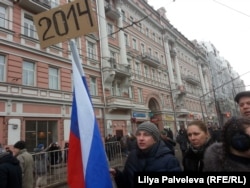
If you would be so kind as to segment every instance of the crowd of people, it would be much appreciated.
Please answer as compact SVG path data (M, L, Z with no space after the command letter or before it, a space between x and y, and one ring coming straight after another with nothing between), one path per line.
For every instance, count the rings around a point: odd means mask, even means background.
M195 120L188 123L187 126L181 126L175 139L172 130L167 128L160 131L156 125L149 121L141 123L137 128L135 134L129 134L123 137L119 138L110 135L105 139L106 143L119 141L121 146L122 151L126 157L126 161L123 170L116 168L110 168L110 173L113 177L118 188L134 188L134 176L136 172L210 172L214 171L219 172L250 172L250 91L245 91L237 94L234 100L238 104L240 113L239 117L232 117L223 125L212 127L201 120ZM46 149L43 144L39 144L34 151L37 154L35 160L31 154L27 151L24 141L19 141L13 145L13 151L5 147L5 152L0 145L0 187L3 188L13 187L18 188L33 188L34 180L36 187L46 184L47 162L50 165L55 165L63 162L67 163L67 152L64 153L64 158L57 142L52 143ZM178 143L182 156L180 161L175 154L175 148ZM108 159L111 160L112 156L108 147L106 149ZM37 176L35 180L33 175L34 169ZM69 147L68 142L64 148ZM56 151L49 154L50 151Z
M64 152L64 156L63 158L61 148L57 142L52 142L49 146L45 148L44 144L38 144L36 148L34 148L34 155L27 151L25 141L22 140L15 143L12 150L8 147L0 151L0 188L38 188L47 185L47 180L48 166L52 167L53 165L57 165L62 163L64 158L64 163L67 163L69 143L65 143Z
M181 126L176 137L175 141L168 135L166 129L160 132L157 127L157 126L150 122L145 122L139 125L135 134L136 140L136 146L129 154L122 171L117 168L110 168L110 172L114 179L118 188L129 187L134 187L134 174L137 172L214 172L250 172L250 91L245 91L237 94L234 100L239 105L240 116L230 118L224 125L216 126L207 125L203 120L196 120L189 122L185 129L185 127ZM174 146L178 143L182 156L181 162L176 158L173 150Z

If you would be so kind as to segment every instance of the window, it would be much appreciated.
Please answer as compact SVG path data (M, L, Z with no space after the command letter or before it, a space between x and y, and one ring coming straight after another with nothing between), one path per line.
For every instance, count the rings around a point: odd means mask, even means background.
M34 86L35 84L35 67L34 63L25 61L23 62L22 79L22 84L25 85L30 86Z
M116 90L116 94L117 96L121 96L122 92L121 91L121 84L119 82L115 85L117 86Z
M112 34L113 32L113 25L109 23L107 25L107 29L108 31L107 32L109 37L110 37L114 38L114 34Z
M129 43L128 35L126 34L124 34L126 46L130 46Z
M155 70L153 69L151 70L152 74L152 79L155 80L156 80L155 75Z
M146 28L146 36L149 36L149 30L150 29Z
M158 60L158 52L155 52L155 56Z
M140 65L137 61L135 64L135 71L139 76L141 71L140 69Z
M144 102L143 101L142 89L140 88L137 89L138 95L138 102L140 103Z
M49 70L49 89L59 89L59 70L56 68L54 68L50 67Z
M145 52L145 45L143 44L141 44L141 53L144 54Z
M5 75L5 56L1 55L0 56L0 81L4 81Z
M95 77L90 77L90 95L98 96L96 95L98 95L97 90L97 82Z
M93 59L95 59L96 55L95 50L95 44L92 42L88 41L87 44L88 45L87 48L87 54L88 58Z
M161 76L161 72L158 72L158 81L161 82L162 80Z
M137 49L137 43L136 39L133 39L132 41L132 45L133 49Z
M156 38L155 33L152 33L152 38L155 42Z
M140 32L142 31L142 25L143 24L139 23L137 25Z
M55 8L55 7L59 6L58 0L50 0L51 2L51 8Z
M148 50L149 55L152 56L152 49L150 47Z
M33 152L34 148L40 143L42 143L46 146L47 146L58 139L57 124L58 124L56 120L45 121L39 120L26 120L25 123L25 135L26 147L29 152Z
M125 22L126 20L126 15L124 10L121 11L122 20Z
M4 27L5 29L6 25L6 17L7 13L6 12L6 8L4 7L0 4L0 27Z
M112 88L111 92L112 90L112 95L117 96L121 96L121 92L122 94L121 89L121 85L119 81L114 81L112 84Z
M33 38L35 38L36 34L35 35L36 31L35 33L35 27L33 23L33 19L31 15L25 13L24 16L24 29L23 34L26 36Z
M148 78L148 67L146 66L144 66L144 73L146 78Z

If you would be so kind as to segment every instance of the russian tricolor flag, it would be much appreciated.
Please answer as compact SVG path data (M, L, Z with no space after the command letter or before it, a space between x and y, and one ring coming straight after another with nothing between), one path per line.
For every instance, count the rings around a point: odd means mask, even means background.
M72 53L73 80L74 84L74 93L72 107L71 122L71 126L69 142L68 170L68 185L72 188L112 188L112 183L111 176L109 172L109 167L103 143L95 116L85 77L77 49L73 40L70 41Z

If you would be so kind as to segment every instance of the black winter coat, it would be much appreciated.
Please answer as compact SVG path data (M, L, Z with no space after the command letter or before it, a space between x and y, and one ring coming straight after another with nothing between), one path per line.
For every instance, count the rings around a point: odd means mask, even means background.
M199 149L195 149L190 145L188 149L185 153L183 159L183 165L184 171L188 171L199 172L203 171L204 164L203 160L204 158L204 154L206 150L213 142L212 138L211 140L210 138L209 141L203 146Z
M125 164L125 166L123 172L117 170L117 173L115 177L115 180L118 188L133 188L134 186L134 182L133 180L135 171L136 172L178 172L182 171L178 159L174 156L170 150L165 144L162 140L154 145L153 146L150 150L146 152L142 152L138 147L130 153Z
M18 161L13 155L8 152L7 152L0 154L0 188L22 188L22 171Z

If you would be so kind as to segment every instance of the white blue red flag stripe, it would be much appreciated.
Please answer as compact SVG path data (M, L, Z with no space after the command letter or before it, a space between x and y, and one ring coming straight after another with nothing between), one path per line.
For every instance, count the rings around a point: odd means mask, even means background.
M71 121L71 125L69 143L68 170L68 185L72 188L112 188L112 182L111 177L109 171L109 167L103 143L95 116L90 96L88 91L88 87L82 67L80 59L75 45L75 41L71 40L70 45L71 45L72 55L73 78L74 86L74 93L72 105Z

